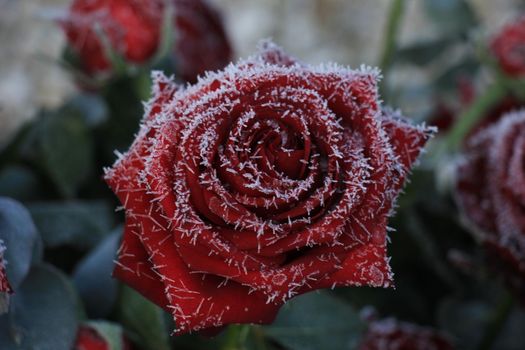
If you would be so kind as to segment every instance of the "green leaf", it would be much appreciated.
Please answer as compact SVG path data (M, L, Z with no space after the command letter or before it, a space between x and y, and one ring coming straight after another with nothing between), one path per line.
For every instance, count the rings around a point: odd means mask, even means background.
M74 290L65 276L57 270L49 265L42 264L33 267L27 277L12 298L11 310L8 314L0 317L0 350L29 350L38 349L71 350L76 336L78 322L77 315L77 302Z
M106 201L73 201L69 202L39 202L28 205L28 208L37 226L41 233L44 243L48 247L55 247L66 244L85 249L94 247L107 235L113 225L112 207Z
M94 164L93 143L86 123L80 112L71 106L52 112L44 112L30 131L20 149L21 155L40 167L54 184L62 196L70 198L76 194L80 186L91 177Z
M29 200L35 198L41 191L41 185L35 173L26 167L17 165L11 165L4 168L0 171L0 196L4 196L14 198L18 200Z
M164 320L164 312L161 308L149 301L129 287L123 286L120 297L118 311L119 319L123 325L137 336L136 342L142 346L146 350L170 350L169 339L169 332L166 328L166 324Z
M135 137L135 133L139 130L140 121L144 112L144 107L142 103L136 87L136 82L131 78L120 78L112 81L103 92L110 113L107 122L103 124L97 137L97 143L104 153L102 155L106 163L111 165L115 160L114 150L122 152L127 150Z
M352 306L337 298L330 295L326 292L314 292L295 298L283 306L275 322L271 325L262 328L267 335L288 348L302 350L330 349L334 350L355 348L359 341L365 329L365 325L361 320L358 313Z
M92 318L102 318L107 316L112 310L117 298L117 281L111 277L112 272L114 265L114 260L122 232L122 227L115 230L90 252L77 266L73 275L74 282L77 288L87 310L88 315Z
M467 1L463 0L424 0L424 4L427 15L433 21L436 26L436 30L440 31L444 35L461 35L466 33L473 27L477 25L477 19L473 10Z
M32 261L34 255L41 255L37 252L41 249L40 240L37 230L26 208L18 202L8 198L0 198L0 237L6 247L4 254L4 258L8 263L6 268L9 281L16 292L19 286L29 272Z

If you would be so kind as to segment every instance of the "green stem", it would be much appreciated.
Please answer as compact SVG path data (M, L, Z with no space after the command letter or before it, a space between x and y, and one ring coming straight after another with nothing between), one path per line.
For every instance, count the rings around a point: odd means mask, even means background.
M485 93L474 101L467 110L460 114L453 128L449 133L443 145L443 151L455 150L460 146L461 142L474 125L483 118L485 113L500 100L503 98L507 91L506 87L499 82L496 82L486 89Z
M492 348L499 335L505 324L513 308L513 299L507 292L504 297L493 312L486 327L485 331L478 347L478 350L488 350Z
M225 350L242 350L247 349L245 345L250 331L250 325L232 325L228 327L225 341L220 349Z
M252 332L254 341L256 348L256 350L265 350L267 349L266 344L264 332L260 326L255 326L253 327L252 328Z
M382 73L384 78L382 84L384 86L387 75L392 64L394 55L397 48L397 37L402 21L402 17L404 10L405 0L393 0L390 7L387 20L383 45L383 49L379 65L382 70Z

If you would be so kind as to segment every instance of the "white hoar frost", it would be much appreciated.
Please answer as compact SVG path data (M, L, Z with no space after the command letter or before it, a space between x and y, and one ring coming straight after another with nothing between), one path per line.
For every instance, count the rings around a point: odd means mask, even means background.
M139 238L147 253L154 272L148 278L159 278L165 286L165 294L177 325L177 333L222 325L231 310L202 292L198 285L215 282L219 291L234 284L241 285L256 298L264 297L268 305L279 305L295 295L314 289L339 285L391 286L392 277L385 252L386 220L408 169L399 158L415 159L428 129L420 130L382 112L377 94L378 70L365 67L353 70L334 64L311 66L295 62L272 43L266 42L260 45L265 51L218 72L209 72L194 85L175 87L170 78L154 72L154 99L145 105L147 113L136 139L129 152L121 156L106 175L123 202L128 218L139 223L127 228ZM400 155L387 130L385 120L401 130L414 133L413 144L407 144L407 155ZM171 277L170 259L181 259L192 276L203 276L197 280ZM136 275L144 272L123 263L134 257L124 242L117 263L125 270ZM141 209L141 201L149 202L148 210Z

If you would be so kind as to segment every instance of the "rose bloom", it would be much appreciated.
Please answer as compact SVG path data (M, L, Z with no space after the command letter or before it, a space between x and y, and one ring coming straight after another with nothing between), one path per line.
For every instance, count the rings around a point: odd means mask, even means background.
M525 75L525 15L504 27L493 39L490 46L493 54L504 72L511 76L522 77Z
M120 200L126 212L125 232L114 275L174 315L178 334L233 323L270 323L286 300L296 295L320 288L343 286L392 287L392 275L386 254L387 217L409 171L431 133L431 129L411 125L396 112L381 110L377 89L378 71L364 67L355 71L332 64L316 67L297 63L272 43L264 42L259 54L219 72L209 73L194 86L180 87L159 73L154 74L153 97L149 104L139 134L129 150L106 172L106 180Z
M61 21L69 42L73 49L79 54L82 65L86 72L90 74L111 71L111 63L106 51L110 49L124 58L127 63L143 64L152 59L159 48L162 38L162 29L166 7L164 0L73 0L67 18ZM219 14L204 0L171 0L174 13L173 21L174 41L174 54L178 73L184 80L194 80L197 75L205 71L223 68L231 59L231 48L226 36Z
M450 350L454 349L449 338L445 335L431 328L423 327L409 323L404 322L400 322L392 318L372 322L358 348L360 350Z
M525 109L518 112L508 113L495 123L478 131L469 138L465 146L463 159L458 163L456 190L458 203L470 223L474 225L478 237L486 248L493 263L503 271L505 277L510 286L518 293L520 299L525 302L525 176L524 168L525 154Z
M89 326L89 324L80 325L75 342L74 350L116 350L113 345L108 342L103 336L99 334L97 330L93 327ZM123 335L121 343L122 345L119 350L132 350L133 348L130 342Z

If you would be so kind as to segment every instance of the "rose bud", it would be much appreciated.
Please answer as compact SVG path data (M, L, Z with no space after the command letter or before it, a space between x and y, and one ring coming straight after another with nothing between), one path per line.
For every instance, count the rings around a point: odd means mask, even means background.
M4 258L4 252L6 248L5 247L2 240L0 238L0 315L8 311L9 305L9 297L13 292L12 288L7 277L6 268L6 262Z
M487 249L492 262L500 268L511 288L517 292L521 300L525 301L525 173L524 168L525 152L525 110L518 112L508 113L497 122L473 134L465 145L464 156L459 163L457 168L456 193L457 202L469 223L473 226L476 236Z
M99 332L95 326L92 326L88 323L80 326L78 330L77 335L75 342L74 350L116 350L114 343L110 343L110 341L104 337L104 335ZM120 345L121 345L119 349L124 350L133 350L133 347L127 338L123 334L120 340Z
M516 77L523 77L525 74L525 16L522 17L504 27L492 40L490 47L492 52L499 64L502 70L508 75Z
M78 54L83 68L89 75L111 72L112 64L109 55L111 51L120 56L129 64L143 64L151 60L159 49L162 38L162 25L167 7L165 0L74 0L70 7L67 19L60 20L71 46ZM207 70L222 68L231 60L231 50L219 14L204 0L170 0L174 13L173 17L174 45L174 54L178 73L183 79L194 80L196 76Z
M232 60L232 49L225 31L219 12L205 0L172 0L175 8L175 34L176 38L175 47L175 57L178 75L187 81L194 82L197 76L202 74L206 71L220 69L226 66Z
M282 304L294 296L317 289L341 286L391 287L393 283L386 250L387 217L408 173L433 130L420 126L413 126L396 112L381 109L377 88L378 71L368 68L352 70L332 64L317 66L299 64L272 43L265 42L258 55L214 73L209 73L192 86L178 86L158 72L154 76L153 98L148 105L141 129L130 149L106 173L106 179L126 210L126 225L114 275L171 313L177 326L176 334L234 323L270 323Z
M360 350L452 350L454 348L449 337L440 332L433 329L404 322L400 322L392 318L388 318L381 320L371 322L367 331L358 348Z

